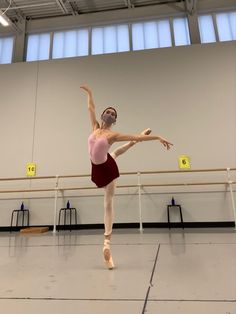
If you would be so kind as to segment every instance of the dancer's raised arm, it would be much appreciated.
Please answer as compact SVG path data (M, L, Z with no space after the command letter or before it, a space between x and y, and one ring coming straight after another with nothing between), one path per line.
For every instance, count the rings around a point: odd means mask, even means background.
M93 130L97 130L95 129L99 128L99 124L96 118L95 107L93 99L92 93L89 87L85 85L81 85L80 88L87 92L88 100L88 108L90 116L90 118Z

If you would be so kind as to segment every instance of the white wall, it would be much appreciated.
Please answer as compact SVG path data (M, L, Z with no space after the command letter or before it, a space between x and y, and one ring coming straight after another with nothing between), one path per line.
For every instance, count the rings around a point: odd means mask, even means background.
M236 44L236 42L201 45L96 56L42 62L20 63L0 66L0 92L1 96L0 113L0 136L1 150L0 177L12 177L25 176L25 164L33 160L37 165L37 175L76 174L90 173L90 164L87 152L87 138L90 132L85 94L78 87L84 83L89 84L93 90L98 116L107 105L114 105L118 110L118 120L114 130L129 134L136 133L147 127L151 127L154 134L161 134L174 143L173 149L167 152L158 142L147 142L138 144L118 160L120 171L159 170L178 169L178 156L184 154L190 156L192 169L231 167L236 166ZM224 193L194 194L176 194L185 211L186 221L214 221L233 220L233 214L230 208L229 196ZM161 191L157 188L152 191L152 201L148 195L143 197L144 221L166 221L166 206L172 194L154 194ZM102 222L102 197L88 197L75 198L83 192L72 193L75 207L80 207L80 219L82 223ZM52 224L53 200L38 200L38 193L33 201L25 200L31 210L31 224ZM116 222L138 221L137 197L131 196L117 196L116 201ZM19 204L22 198L29 198L28 193L13 195L20 200L10 200L12 195L0 194L0 225L4 226L9 224L11 210ZM42 186L41 182L27 182L15 183L0 182L0 188ZM146 179L147 182L180 181L184 178L175 175L162 178L151 176ZM195 174L186 176L186 180L210 180L212 175L201 174L197 178ZM136 182L136 178L121 177L119 183ZM214 179L225 179L225 174L214 175ZM90 180L83 180L83 184L88 185ZM225 187L218 187L218 191L223 191ZM130 209L124 212L123 207ZM164 191L172 193L171 189Z

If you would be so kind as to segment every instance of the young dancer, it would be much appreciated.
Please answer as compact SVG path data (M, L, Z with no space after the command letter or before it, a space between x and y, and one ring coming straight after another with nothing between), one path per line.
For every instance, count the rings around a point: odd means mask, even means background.
M114 198L116 180L119 176L119 171L115 159L120 155L127 151L131 147L137 143L143 141L158 140L169 150L173 144L160 136L150 135L151 131L150 129L146 129L138 135L128 135L112 131L112 125L117 121L117 112L113 107L109 107L104 110L101 115L101 124L97 121L92 93L88 86L82 85L81 88L87 93L88 99L88 109L93 131L88 140L89 152L92 168L91 179L99 188L103 187L105 192L104 197L104 220L105 230L104 237L105 235L103 251L104 259L108 269L113 269L114 265L110 249L110 243L112 231L113 219L113 196ZM116 149L110 154L108 152L112 144L121 141L129 141L129 142Z

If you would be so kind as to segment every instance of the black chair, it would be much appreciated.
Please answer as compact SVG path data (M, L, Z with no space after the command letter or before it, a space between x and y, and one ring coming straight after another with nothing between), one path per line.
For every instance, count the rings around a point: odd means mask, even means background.
M19 215L23 216L22 217L22 227L24 226L25 218L24 220L25 216L26 213L27 217L27 225L25 226L29 227L29 209L26 209L22 208L24 209L13 210L12 213L11 218L10 233L12 230L12 226L13 222L14 214L16 214L16 227L18 227Z
M168 225L169 229L171 228L170 223L170 216L169 211L171 207L177 207L179 208L181 223L182 225L182 229L184 229L184 225L182 211L181 206L176 204L170 204L172 205L167 205L167 211Z
M58 232L59 230L60 223L61 217L61 213L65 214L64 215L64 229L66 225L66 217L67 211L69 212L70 224L70 230L71 232L72 219L72 215L74 212L74 218L76 226L77 224L77 212L76 208L67 207L65 208L61 208L59 212L58 227Z

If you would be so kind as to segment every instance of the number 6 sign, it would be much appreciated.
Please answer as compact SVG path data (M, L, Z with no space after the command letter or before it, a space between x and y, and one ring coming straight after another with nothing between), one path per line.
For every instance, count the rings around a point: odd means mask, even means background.
M183 155L179 157L179 168L182 169L189 169L191 168L190 163L190 158L188 156L184 155Z

